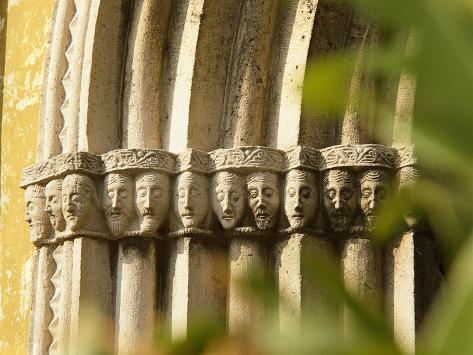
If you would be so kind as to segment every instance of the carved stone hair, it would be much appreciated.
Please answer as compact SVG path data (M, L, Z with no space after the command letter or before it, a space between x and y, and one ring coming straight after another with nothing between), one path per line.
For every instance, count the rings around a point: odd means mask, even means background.
M119 182L123 183L128 181L129 177L128 175L121 173L116 172L112 172L112 173L107 174L104 181L105 184L110 183Z
M35 184L36 185L32 185L28 186L26 190L27 194L31 196L31 197L40 198L45 198L45 187Z
M236 184L242 184L244 181L242 177L236 173L225 171L220 171L222 172L218 172L212 176L210 184L211 188L215 187L221 183Z
M377 181L381 180L390 181L392 177L391 178L391 174L386 170L384 169L370 169L364 171L360 173L360 183L362 183L366 181Z
M329 184L329 173L333 179L338 182L353 182L355 179L355 174L351 170L343 168L336 168L334 169L325 171L323 175L323 184L325 185Z
M298 169L291 169L286 175L285 181L293 180L298 181L305 181L309 180L309 182L315 185L316 184L315 173L306 170Z
M250 184L254 182L260 182L266 180L271 180L276 182L277 183L278 182L276 173L269 172L265 171L267 172L256 172L252 174L249 175L246 180L247 180L247 184Z
M95 185L92 179L84 174L75 174L67 175L63 181L63 190L67 190L69 188L81 188L85 190L89 195L92 200L95 204L99 205L99 201Z
M160 172L150 171L146 171L139 174L135 177L135 181L138 183L146 177L148 179L156 183L163 181L167 182L171 180L170 179L168 175L164 173ZM120 181L124 182L126 178L120 178Z

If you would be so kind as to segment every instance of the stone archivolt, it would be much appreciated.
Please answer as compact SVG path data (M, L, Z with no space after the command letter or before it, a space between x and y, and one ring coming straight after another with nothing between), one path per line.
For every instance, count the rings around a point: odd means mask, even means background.
M320 150L299 146L284 151L261 146L220 149L208 153L192 149L176 155L162 150L134 149L118 149L99 156L81 152L56 156L45 162L24 169L21 185L26 191L27 220L31 228L31 241L37 245L49 244L83 235L114 240L133 237L172 237L198 234L209 235L215 232L228 236L248 235L285 234L306 231L318 234L322 228L330 232L346 232L372 227L376 212L391 189L394 174L403 175L412 171L411 175L417 175L416 158L412 147L397 149L374 144L335 146ZM283 211L286 219L278 218Z

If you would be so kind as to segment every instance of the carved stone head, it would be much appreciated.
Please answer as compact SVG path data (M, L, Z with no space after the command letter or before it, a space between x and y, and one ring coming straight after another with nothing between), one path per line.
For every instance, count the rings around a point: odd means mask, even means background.
M245 182L243 178L236 174L231 172L218 172L212 177L211 184L211 200L213 209L223 228L228 230L237 227L244 214L246 203L246 199Z
M51 233L51 227L48 214L45 209L46 203L44 187L37 185L31 185L26 188L25 194L26 206L25 221L29 224L30 230L30 239L33 243L39 239L45 239L49 237Z
M276 174L269 172L259 172L249 175L247 178L248 202L255 219L256 224L258 228L266 230L273 228L277 221L277 215L280 202L278 178Z
M209 182L207 177L203 175L191 172L185 172L176 177L175 188L174 208L182 224L186 228L194 228L201 227L208 213L209 205Z
M63 215L62 208L62 189L63 179L56 179L51 181L47 184L45 188L46 202L46 212L48 213L51 224L53 228L57 231L64 231L66 226L66 222Z
M360 204L364 219L365 226L372 227L377 214L377 211L389 194L391 189L391 176L388 171L381 169L371 169L362 172L360 175Z
M326 213L331 227L333 231L338 232L347 231L354 222L356 216L357 206L357 194L355 174L349 170L345 169L332 169L324 173L323 182L323 201Z
M89 218L94 218L93 213L97 211L98 201L95 185L93 181L88 176L81 174L71 174L64 178L62 186L62 208L64 217L66 221L66 228L71 231L76 232L85 228L89 223Z
M103 206L107 223L111 233L114 236L119 236L129 229L134 217L134 203L133 199L134 193L134 181L127 175L120 173L110 173L105 177L104 182L102 201Z
M284 207L287 218L291 227L296 228L306 227L310 225L316 213L318 197L317 192L316 177L314 173L305 170L297 169L293 169L287 173L285 181L285 190Z
M169 176L163 173L155 172L145 172L137 176L135 180L135 200L136 208L139 220L139 224L140 232L144 234L152 234L156 233L166 217L170 202L170 180Z

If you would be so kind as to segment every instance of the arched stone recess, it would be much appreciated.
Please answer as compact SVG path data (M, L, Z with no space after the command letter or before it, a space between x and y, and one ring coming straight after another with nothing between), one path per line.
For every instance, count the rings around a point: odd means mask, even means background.
M380 32L362 15L343 2L308 0L279 1L275 0L189 0L167 1L57 0L51 30L51 40L45 70L37 165L25 168L21 186L25 189L31 242L35 245L35 288L31 336L31 353L66 353L78 345L89 303L115 321L114 349L120 353L149 349L155 327L168 327L173 338L185 337L190 324L204 314L216 318L232 333L259 327L268 318L265 307L257 303L240 288L241 280L249 279L256 270L276 284L280 297L277 321L282 333L303 324L305 316L340 319L344 335L353 333L353 316L347 307L335 303L326 288L310 276L304 265L314 257L338 260L347 289L362 301L375 302L389 314L397 340L405 349L413 351L418 320L426 311L416 305L430 302L438 281L434 276L428 290L420 293L418 278L428 272L435 276L437 267L430 236L410 220L394 244L382 249L371 241L373 221L386 196L418 177L417 161L409 134L416 79L404 74L386 95L392 102L392 142L380 144L373 133L375 113L361 110L360 87L373 81L363 70L367 49L379 41ZM302 90L308 61L348 49L356 53L345 112L339 116L321 120L302 109ZM432 257L428 261L415 259L419 248Z

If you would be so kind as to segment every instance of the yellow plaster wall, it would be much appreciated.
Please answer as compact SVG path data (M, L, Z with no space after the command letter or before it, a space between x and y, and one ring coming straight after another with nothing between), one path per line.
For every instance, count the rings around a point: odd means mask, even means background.
M18 187L22 168L35 162L40 97L42 81L42 68L52 9L53 0L7 0L0 0L0 39L6 34L5 61L3 84L4 88L3 99L0 95L0 105L2 114L1 137L1 191L0 214L0 354L26 354L28 343L29 297L28 293L30 264L29 258L33 250L28 241L28 229L24 221L23 192ZM2 47L0 40L0 52Z

